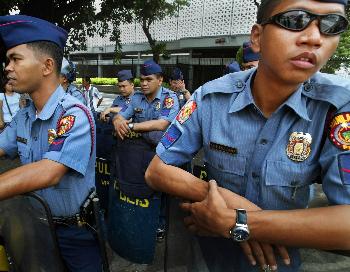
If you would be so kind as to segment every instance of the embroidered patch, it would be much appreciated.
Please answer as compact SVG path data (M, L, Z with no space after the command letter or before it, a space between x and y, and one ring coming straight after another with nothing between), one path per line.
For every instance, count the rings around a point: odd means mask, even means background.
M181 136L182 134L180 130L174 125L171 125L168 129L163 136L161 140L161 142L166 149L170 148Z
M338 158L339 164L339 168L341 176L341 179L344 185L350 185L350 155L348 154L340 154Z
M48 150L49 152L52 151L57 151L57 152L61 151L62 148L67 137L68 136L63 136L65 137L59 137L54 140L50 145Z
M48 129L48 144L49 142L50 146L57 137L57 134L55 129Z
M16 139L16 141L22 143L26 145L27 143L27 139L17 136Z
M161 103L158 101L155 105L154 107L157 112L161 107Z
M171 109L174 105L174 99L171 97L167 97L164 101L164 108L169 109Z
M298 162L302 162L306 160L310 155L311 151L312 136L308 133L298 132L293 132L290 136L288 146L287 144L286 152L288 157L292 160Z
M210 141L209 147L210 145L210 149L212 149L223 152L232 154L234 155L238 153L236 148L231 147L215 143L211 142Z
M73 126L74 126L75 120L75 116L71 115L67 116L65 116L60 119L57 126L57 135L58 137L63 135L70 131Z
M334 116L334 117L330 123L329 138L330 141L338 148L342 150L350 150L350 112L345 112Z
M180 111L177 116L176 119L180 124L184 124L190 117L197 108L197 106L196 102L191 100L186 103Z

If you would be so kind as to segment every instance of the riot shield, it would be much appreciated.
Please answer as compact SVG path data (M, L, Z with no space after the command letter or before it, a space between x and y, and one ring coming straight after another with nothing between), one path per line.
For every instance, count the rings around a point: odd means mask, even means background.
M60 256L59 249L50 211L45 201L36 194L31 193L19 196L6 200L0 202L0 235L3 239L6 253L9 259L10 271L19 272L59 272L66 271L64 265Z

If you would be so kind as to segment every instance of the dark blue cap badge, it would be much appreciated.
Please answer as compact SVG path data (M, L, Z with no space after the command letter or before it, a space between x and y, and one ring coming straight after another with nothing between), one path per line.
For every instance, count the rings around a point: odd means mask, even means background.
M122 70L118 72L117 75L118 81L121 82L127 80L133 79L132 71L130 70Z
M162 73L162 69L161 68L157 63L152 60L149 60L145 61L141 68L141 74L145 76L149 76L150 75Z
M23 44L39 41L47 41L52 42L58 45L62 50L65 46L68 34L65 30L47 21L37 18L24 15L9 15L5 16L0 16L0 35L4 46L7 50L13 47Z

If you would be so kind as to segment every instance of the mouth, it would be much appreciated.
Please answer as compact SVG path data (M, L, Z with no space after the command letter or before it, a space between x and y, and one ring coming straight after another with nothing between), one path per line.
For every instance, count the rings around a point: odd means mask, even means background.
M306 69L314 68L316 66L317 62L317 58L315 54L310 52L305 52L291 59L291 63L295 66L299 68Z
M11 85L16 79L13 77L7 76L7 83Z

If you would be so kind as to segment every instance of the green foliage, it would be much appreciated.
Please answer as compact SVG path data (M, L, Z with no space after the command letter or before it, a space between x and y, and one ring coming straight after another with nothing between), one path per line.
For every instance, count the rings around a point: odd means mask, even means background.
M241 46L237 52L236 54L236 58L235 58L236 60L239 64L241 66L243 62L243 46Z
M37 17L57 24L69 32L69 40L67 44L67 51L74 50L82 50L86 49L86 42L87 36L92 36L97 32L94 0L57 0L53 1L41 0L0 0L0 15L7 15L12 9L19 10L21 14Z
M91 78L91 84L96 85L116 85L118 82L117 78ZM77 84L82 84L82 78L77 78L75 82Z

